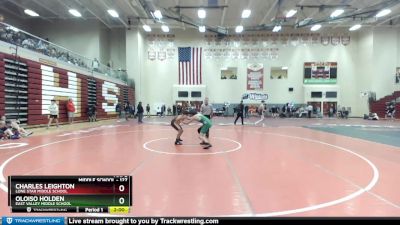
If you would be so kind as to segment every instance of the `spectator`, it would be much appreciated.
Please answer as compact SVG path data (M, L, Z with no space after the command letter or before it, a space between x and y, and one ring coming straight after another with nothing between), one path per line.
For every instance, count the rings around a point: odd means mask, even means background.
M278 107L274 105L273 107L272 105L271 112L273 118L277 118L279 114L278 113Z
M308 118L311 118L311 116L313 109L313 107L310 103L307 107L308 114Z
M51 100L51 104L49 105L48 110L50 112L49 116L49 120L48 124L47 129L49 128L53 120L53 118L56 122L56 126L59 127L59 123L58 119L59 111L58 107L56 103L56 100L52 99L54 100Z
M94 71L99 72L99 64L100 64L98 60L97 59L96 57L92 62L92 67Z
M134 103L130 105L130 115L132 118L136 118L134 117L135 115L135 107Z
M147 117L150 117L150 106L148 103L146 106Z
M97 105L96 103L92 105L90 105L88 110L89 122L94 122L98 119L96 118L97 116Z
M130 108L129 102L126 102L124 106L125 117L126 121L130 120L128 119L131 111L131 106Z
M17 118L17 120L7 120L5 116L1 116L1 121L4 121L5 125L11 132L6 131L6 134L9 139L18 139L20 135L26 137L32 134L33 134L33 132L29 132L24 129L25 128L20 127L20 122ZM6 130L2 130L4 134L4 132Z
M177 109L175 103L172 108L173 114L175 117Z
M177 114L180 115L182 111L182 105L178 104L177 107Z
M261 120L264 120L264 116L265 110L266 107L264 103L266 102L263 100L262 99L261 103L258 108L258 112L261 117Z
M364 118L364 119L371 120L379 120L379 118L377 114L378 113L371 113L373 112L369 113L367 116L365 113Z
M243 101L241 101L239 105L237 107L237 116L234 122L234 125L236 125L236 123L240 116L241 119L242 126L243 124L244 126L243 119L243 114L244 108Z
M144 111L142 106L142 102L139 102L138 106L137 107L138 122L141 123L143 123L142 118L143 120L143 115Z
M165 116L166 106L164 105L161 106L161 111L160 116L163 117Z
M391 117L389 118L393 119L396 111L395 109L395 105L394 102L390 102L388 106L387 104L386 111L385 119L387 119L387 117Z
M116 106L116 110L115 108L117 115L118 113L118 118L121 118L122 111L121 113L122 109L121 108L121 104L118 102Z
M17 139L20 137L17 135L18 136L14 135L14 134L8 126L7 126L5 121L1 120L0 123L0 136L1 140L10 139Z
M70 125L71 124L73 123L74 119L75 108L72 98L69 98L68 102L67 103L67 114Z
M336 111L336 110L333 104L331 104L329 110L328 116L331 117L333 117L335 115Z

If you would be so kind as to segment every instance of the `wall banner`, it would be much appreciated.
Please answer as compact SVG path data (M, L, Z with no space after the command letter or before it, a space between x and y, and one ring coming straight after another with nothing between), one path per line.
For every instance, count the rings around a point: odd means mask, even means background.
M264 75L263 64L259 63L255 63L253 64L248 64L247 69L247 90L263 90L263 81Z

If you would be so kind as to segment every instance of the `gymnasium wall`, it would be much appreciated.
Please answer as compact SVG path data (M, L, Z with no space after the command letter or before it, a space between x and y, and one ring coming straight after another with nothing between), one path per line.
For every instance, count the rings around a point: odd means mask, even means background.
M47 21L41 20L40 21L32 22L31 27L28 31L37 36L44 38L48 38L52 42L84 56L90 59L96 58L100 60L101 53L102 49L107 48L107 45L103 42L101 42L101 31L104 27L103 25L95 20L82 20L70 21L72 20L64 21L60 20L55 23L51 23ZM108 61L109 59L105 60Z
M113 63L113 68L117 69L119 68L126 69L125 52L125 29L109 29L102 24L94 20L87 20L85 21L78 21L74 22L68 21L60 21L54 24L46 21L33 21L28 31L35 35L45 38L49 38L51 42L64 47L90 59L96 58L105 65L111 60Z
M395 91L397 85L397 90L400 90L400 86L395 84L395 79L396 67L400 66L397 62L398 62L398 57L397 53L400 46L398 46L398 40L400 36L398 36L398 29L378 28L374 28L373 33L374 33L373 44L373 56L374 60L372 64L375 70L373 75L371 73L371 79L372 85L371 89L376 91L377 95L376 98L381 98L387 95L387 92L391 93Z
M98 59L99 59L99 62L101 62L106 65L110 58L110 45L109 30L104 28L99 30L99 53L100 55Z
M122 68L122 69L126 69L126 40L125 29L114 29L109 32L110 38L110 59L112 60L113 64L113 68L117 69Z
M0 53L0 115L7 115L7 104L16 111L19 107L9 101L15 101L12 93L16 83L15 82L27 76L27 84L26 91L28 92L27 105L27 125L47 124L48 107L52 99L56 100L59 107L59 117L61 122L67 121L66 104L69 98L72 98L76 109L75 120L88 120L87 111L89 104L89 98L93 99L93 95L89 96L88 92L90 88L94 94L94 99L97 104L97 112L98 118L109 118L115 116L115 107L117 103L127 101L134 102L134 90L128 86L108 81L54 66L45 65L36 61L31 60L24 58L18 58L18 60L26 71L19 70L22 75L15 75L15 71L19 69L10 67L9 60L15 60L15 57L9 54ZM91 88L88 84L89 80L95 83L95 88Z
M304 62L338 62L338 80L336 85L320 85L322 90L338 89L338 105L352 107L352 116L361 116L368 111L367 99L359 97L361 91L373 91L377 93L377 97L382 97L400 89L394 83L395 66L399 66L399 28L382 28L376 29L366 28L356 32L352 32L350 44L346 46L340 44L336 46L324 46L320 44L304 46L300 44L296 46L290 45L285 46L279 45L279 59L250 60L218 59L206 59L203 55L203 67L204 83L207 87L207 92L211 102L220 103L227 101L232 102L238 102L246 89L246 67L248 63L264 63L264 92L269 94L268 103L283 103L292 101L296 103L305 103L307 99L306 87L303 83L303 70ZM136 82L140 81L141 88L136 89L137 96L145 103L164 102L172 105L172 86L178 83L178 64L177 53L173 59L161 60L148 60L147 56L149 43L146 37L147 33L141 31L133 30L127 32L126 40L127 46L127 65L128 73L134 76ZM174 47L199 46L204 46L204 35L194 31L187 31L174 31L175 37ZM221 67L238 67L238 80L220 80L220 71ZM289 67L287 79L270 79L270 73L271 67L280 67L283 66ZM336 30L330 34L342 33L350 34L346 31ZM293 93L288 91L288 87L294 87ZM128 53L137 49L140 53L139 57L136 52ZM330 31L320 31L323 35Z
M0 10L0 15L3 15L3 19L5 19L1 22L4 22L13 26L17 27L26 31L30 31L31 26L31 22L36 21L41 19L21 19L17 17L19 16L15 16L15 11L13 14L12 12L1 9Z
M207 92L211 102L220 103L227 101L234 103L239 102L243 93L246 92L246 73L248 63L264 63L264 92L268 93L269 97L268 103L284 103L292 101L296 103L304 103L304 97L303 72L304 62L309 61L323 62L328 61L338 62L338 83L332 86L338 86L339 90L348 96L355 95L355 91L352 86L354 83L356 66L352 63L346 63L356 60L357 46L353 36L349 46L323 46L319 44L314 46L306 46L302 45L294 46L277 46L279 49L279 59L246 60L240 59L208 59L203 56L203 67L204 83L207 87ZM178 83L178 62L177 53L173 59L168 59L163 61L157 60L152 61L147 59L148 42L141 32L133 31L127 31L127 65L128 73L136 76L135 81L140 81L140 85L143 87L140 94L138 88L136 94L144 103L163 102L168 104L172 104L172 86ZM175 46L198 46L204 42L203 34L199 34L198 32L176 31ZM237 67L238 71L238 76L237 80L221 80L220 75L220 69L224 67ZM289 67L288 74L288 78L279 80L270 78L270 73L271 67L281 67L284 66ZM141 52L140 65L143 68L135 68L131 66L139 58L133 54L128 54L130 50L136 48L140 45L144 45ZM342 104L348 106L357 104L358 99L350 98L341 98ZM294 87L293 93L288 91L288 87Z
M338 62L338 81L336 85L327 85L327 89L339 89L338 98L339 105L352 106L352 115L361 116L368 110L367 100L360 97L360 92L367 91L376 92L378 99L399 89L399 85L395 85L393 81L395 68L400 66L400 28L372 28L364 27L356 32L351 32L351 41L348 46L316 45L307 46L299 45L279 46L279 58L275 60L260 60L204 59L203 64L204 83L207 87L207 91L212 102L220 103L225 101L238 102L242 93L246 91L246 64L256 62L264 64L264 91L269 94L269 103L284 103L290 101L297 103L304 103L307 98L306 88L303 84L303 62L308 61L333 61ZM68 30L48 23L34 21L30 29L44 36L48 35L52 41L73 49L84 55L100 55L103 51L103 60L110 58L114 63L114 68L126 66L129 78L134 78L136 86L136 96L144 103L164 102L172 105L172 86L178 83L177 53L173 59L151 61L147 59L148 41L146 37L148 33L135 29L128 30L120 29L113 29L109 30L103 26L87 20L83 23L65 22ZM180 46L198 46L204 43L204 34L200 34L197 30L189 28L185 30L172 30L175 37L174 49ZM269 74L271 67L279 67L284 65L289 67L287 79L275 80L270 79ZM221 67L238 67L238 80L220 80L220 71ZM321 34L331 33L335 34L348 33L347 30L334 30L322 29ZM288 91L289 87L295 88L293 92ZM100 30L109 31L101 34ZM74 46L77 42L79 46Z
M397 52L397 67L400 67L400 29L398 29L397 32L397 47L398 45Z

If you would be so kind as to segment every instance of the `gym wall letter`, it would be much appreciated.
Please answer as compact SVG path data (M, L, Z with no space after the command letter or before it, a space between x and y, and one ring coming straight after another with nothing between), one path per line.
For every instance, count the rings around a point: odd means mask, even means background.
M42 79L42 114L44 115L49 114L48 110L48 106L51 104L51 100L54 99L57 101L63 100L67 101L71 97L76 107L76 116L79 117L81 110L81 96L77 94L82 92L79 90L82 88L77 84L80 83L80 79L77 78L77 73L67 72L67 85L64 80L60 79L61 75L53 72L54 68L49 66L41 65Z
M116 84L105 81L104 82L102 85L102 95L104 98L105 102L102 102L102 109L108 114L115 114L115 108L118 102L118 96L120 95L119 90L119 89Z

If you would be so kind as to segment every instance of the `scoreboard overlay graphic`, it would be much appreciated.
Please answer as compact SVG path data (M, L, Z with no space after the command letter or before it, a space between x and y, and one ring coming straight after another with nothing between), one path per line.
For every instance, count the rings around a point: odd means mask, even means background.
M33 212L37 213L44 212L77 212L98 213L127 212L132 204L132 176L8 176L8 183L9 194L8 199L8 204L12 212Z

